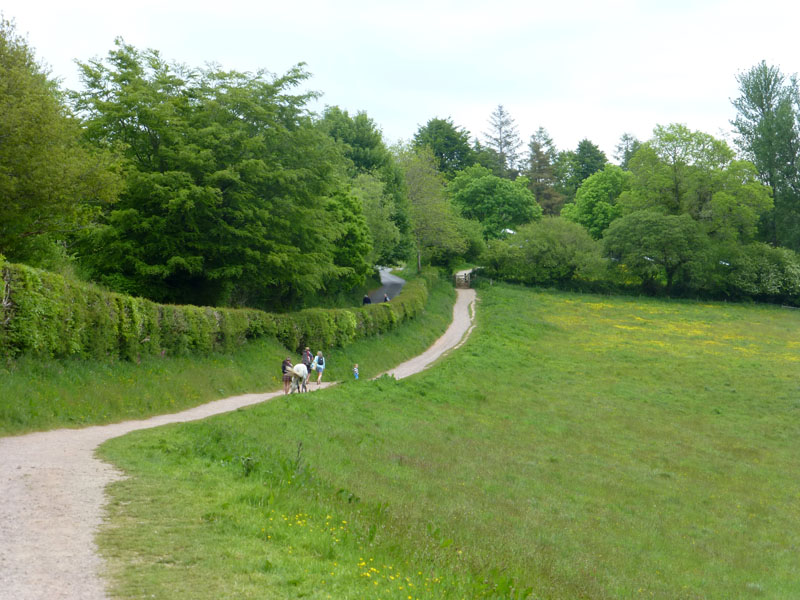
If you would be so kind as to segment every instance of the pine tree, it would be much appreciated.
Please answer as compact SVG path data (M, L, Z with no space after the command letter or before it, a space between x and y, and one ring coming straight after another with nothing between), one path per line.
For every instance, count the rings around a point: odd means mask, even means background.
M517 173L517 165L519 158L518 151L522 143L514 120L502 105L498 105L489 120L490 130L484 133L485 144L497 153L501 158L505 177L513 178Z

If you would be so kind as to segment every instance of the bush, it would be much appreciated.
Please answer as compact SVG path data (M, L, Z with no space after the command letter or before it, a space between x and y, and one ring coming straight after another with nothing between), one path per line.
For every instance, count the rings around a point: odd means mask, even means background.
M382 333L419 314L425 307L429 288L440 276L433 269L406 284L402 293L390 302L345 309L308 309L296 313L276 314L250 309L231 309L189 306L161 305L148 300L104 291L92 285L69 281L58 275L26 266L8 263L0 255L0 356L11 357L23 354L39 357L90 357L108 360L135 360L146 354L205 354L218 351L229 351L252 338L266 336L274 337L289 348L343 346L357 339Z
M604 266L600 245L592 239L585 229L577 224L558 217L548 217L539 222L524 226L506 239L492 242L485 256L485 276L532 285L561 285L574 280L595 280L602 277Z

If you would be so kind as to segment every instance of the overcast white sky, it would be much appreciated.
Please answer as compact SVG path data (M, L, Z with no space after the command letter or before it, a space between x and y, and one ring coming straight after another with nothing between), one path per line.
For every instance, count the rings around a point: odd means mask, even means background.
M729 101L738 95L735 76L763 59L789 74L800 71L800 49L797 43L800 3L789 0L700 0L640 1L630 0L472 1L406 0L399 2L356 0L266 0L252 3L239 0L140 0L128 3L100 1L3 0L0 9L6 19L14 19L17 29L68 88L80 87L74 62L107 55L117 35L136 47L158 49L166 59L198 67L214 61L226 69L253 71L261 67L279 75L301 60L313 76L308 87L324 93L320 106L337 105L353 113L364 109L383 131L388 143L409 138L432 117L450 118L477 138L488 129L488 117L501 103L515 120L525 143L540 125L548 130L559 149L574 149L583 137L599 145L611 158L620 135L626 131L645 141L655 125L679 122L719 137L729 136L734 112Z

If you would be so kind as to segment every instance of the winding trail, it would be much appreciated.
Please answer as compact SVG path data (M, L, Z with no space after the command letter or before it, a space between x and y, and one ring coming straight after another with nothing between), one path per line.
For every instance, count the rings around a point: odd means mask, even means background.
M173 423L191 421L258 403L283 395L282 391L263 394L248 394L215 401L178 413L158 416L143 420L77 429L62 429L0 439L0 600L103 600L107 598L101 574L104 566L94 542L95 533L102 522L106 486L122 477L120 471L94 457L95 449L106 440L137 430ZM452 322L446 332L427 351L387 372L399 379L422 371L448 351L461 345L472 330L476 297L474 289L458 289Z

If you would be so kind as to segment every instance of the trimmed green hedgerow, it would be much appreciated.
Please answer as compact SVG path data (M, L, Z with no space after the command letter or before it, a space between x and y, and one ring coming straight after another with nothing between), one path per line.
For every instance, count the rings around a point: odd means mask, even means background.
M385 332L420 313L425 307L429 287L439 274L432 270L407 283L402 293L390 302L354 308L310 309L288 314L276 314L250 309L241 309L164 305L144 299L104 291L92 285L71 281L59 275L22 265L5 262L0 256L0 356L68 357L77 356L113 360L121 359L134 360L144 355L170 354L175 355L229 351L252 338L267 336L276 338L288 348L343 346L357 339Z

